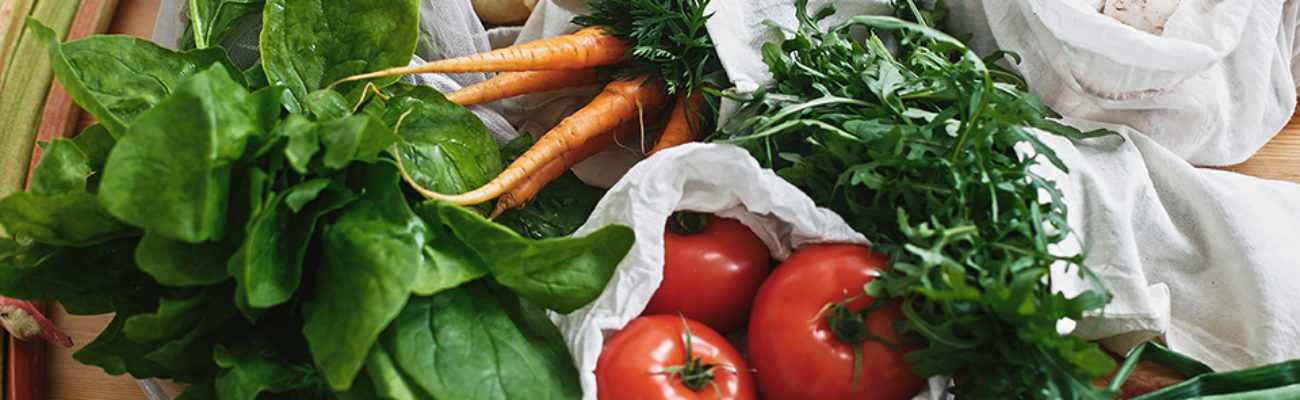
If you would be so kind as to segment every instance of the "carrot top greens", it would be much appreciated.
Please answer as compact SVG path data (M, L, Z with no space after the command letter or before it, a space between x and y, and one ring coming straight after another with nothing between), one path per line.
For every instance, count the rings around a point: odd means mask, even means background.
M1065 166L1030 128L1078 139L1106 132L1084 133L1050 120L1056 115L1018 85L993 78L1015 76L992 65L1002 54L980 59L960 41L931 27L940 15L919 9L912 1L900 2L895 16L859 16L825 30L816 23L834 12L830 7L810 16L806 0L797 1L799 27L785 29L791 39L764 45L761 52L777 83L752 97L714 139L744 146L755 158L809 194L818 204L834 210L891 257L888 272L868 285L868 292L877 298L902 300L907 320L903 327L929 343L905 356L919 375L966 374L954 390L962 398L1050 399L1105 398L1108 394L1088 382L1108 373L1115 363L1094 344L1056 331L1061 318L1077 319L1107 303L1110 295L1082 263L1083 254L1057 256L1048 249L1069 235L1066 206L1055 183L1030 170L1043 161L1065 170ZM1095 288L1070 299L1052 291L1050 267L1060 263L1095 283ZM869 33L866 42L855 40L850 31Z
M676 94L681 91L691 93L707 86L725 87L726 76L704 25L709 15L703 14L709 0L595 0L587 2L587 7L592 10L592 14L575 17L573 23L585 26L603 26L609 34L630 42L633 46L628 53L630 60L612 70L614 79L648 75L650 79L662 79L669 94Z

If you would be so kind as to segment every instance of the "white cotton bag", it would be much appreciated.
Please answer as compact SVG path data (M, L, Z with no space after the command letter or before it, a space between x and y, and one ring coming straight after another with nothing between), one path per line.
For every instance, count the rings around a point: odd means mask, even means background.
M1249 158L1284 126L1295 109L1296 91L1292 70L1293 46L1297 21L1295 1L1257 0L1180 0L1156 33L1148 32L1155 24L1136 23L1131 15L1124 22L1082 1L1044 0L951 0L950 28L958 25L978 34L985 30L1000 49L1017 52L1024 60L1012 66L1026 78L1030 88L1045 104L1065 116L1130 126L1194 165L1217 166L1236 164ZM1102 7L1120 2L1107 0Z

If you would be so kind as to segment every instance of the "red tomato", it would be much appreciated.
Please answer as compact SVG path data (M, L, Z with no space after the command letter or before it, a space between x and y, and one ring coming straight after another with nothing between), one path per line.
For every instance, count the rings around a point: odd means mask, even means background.
M860 340L861 363L855 384L853 375L855 351L852 345L841 340L831 331L826 316L826 306L857 296L861 297L847 304L848 311L855 313L867 307L872 299L863 294L863 286L885 269L886 259L883 253L871 253L863 246L840 244L819 244L802 247L777 267L764 283L755 299L748 331L747 349L762 396L768 400L799 399L906 399L918 392L923 382L903 360L902 353L872 339ZM866 315L864 325L869 332L891 343L898 344L900 335L890 324L905 319L898 304L894 301Z
M696 399L705 400L756 399L753 375L741 355L717 332L698 322L675 315L653 315L636 318L607 340L598 359L595 371L598 400L669 399ZM693 390L683 384L677 375L666 373L686 364L686 333L683 320L690 330L691 358L699 358L701 365L712 365L713 383Z
M730 332L744 326L754 296L770 268L769 252L764 243L745 225L734 219L710 215L702 232L686 235L675 233L670 229L665 230L664 278L642 315L663 314L682 315L708 325L718 332Z

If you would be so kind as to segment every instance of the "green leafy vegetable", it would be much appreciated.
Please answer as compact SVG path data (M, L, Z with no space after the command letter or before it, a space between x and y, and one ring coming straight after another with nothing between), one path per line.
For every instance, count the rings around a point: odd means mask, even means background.
M310 365L299 365L291 361L303 358L301 354L296 354L295 350L270 341L271 337L255 336L248 339L214 347L214 359L218 366L225 368L215 379L216 398L231 399L254 399L262 392L281 393L303 389L313 393L319 384Z
M79 190L43 197L34 195L30 192L14 192L0 201L0 225L4 225L7 231L15 235L24 235L44 243L75 246L93 245L115 238L138 235L140 233L108 214L98 202L95 195Z
M86 189L87 178L92 172L89 157L72 140L61 138L56 138L44 146L44 152L40 162L32 171L29 191L35 196L48 196L73 191L82 191Z
M190 34L188 41L194 48L203 49L215 44L238 21L245 16L262 11L265 0L188 0L189 19L191 23L187 28ZM185 44L180 47L189 47Z
M1105 393L1088 382L1109 372L1115 363L1092 343L1056 333L1056 321L1103 307L1110 295L1081 263L1083 255L1054 256L1048 247L1064 240L1070 231L1061 194L1055 184L1030 171L1031 166L1044 161L1065 169L1050 149L1037 140L1030 127L1079 139L1105 132L1083 133L1047 119L1056 115L1015 84L994 81L993 76L1015 76L990 66L956 39L926 25L885 16L859 16L823 30L816 22L834 12L831 7L809 16L806 0L797 3L799 27L786 30L789 40L763 45L762 54L775 78L776 86L754 96L716 139L742 145L758 160L805 191L820 205L833 209L890 256L890 270L867 286L873 297L902 299L907 320L903 327L928 341L928 345L905 356L921 376L962 372L970 375L953 390L960 396L975 398L1104 398ZM1059 262L1094 282L1094 289L1071 299L1051 290L1049 267ZM939 19L908 1L899 3L899 14L931 24ZM853 40L855 29L869 32L866 42Z
M506 398L577 397L577 375L564 344L542 307L567 312L595 298L632 242L627 227L607 227L587 236L531 241L459 207L423 202L401 184L400 159L412 177L439 189L477 186L502 169L494 140L473 114L429 88L400 85L384 89L385 95L353 101L341 92L318 88L333 78L410 60L405 38L416 37L417 2L272 0L264 13L267 65L238 72L218 48L179 53L126 40L94 38L48 46L52 58L63 65L59 76L74 92L74 98L102 120L75 139L50 142L29 191L0 199L0 224L18 236L0 240L0 294L38 300L57 300L72 313L116 313L112 323L73 358L115 374L172 379L189 385L177 399L318 398L375 398L382 393L415 398L458 398L483 393ZM218 35L224 9L257 1L192 0L197 7L191 21L208 43ZM410 336L471 339L474 348L443 348L435 355L408 351ZM499 348L504 359L468 360L476 351ZM138 67L153 85L133 85L135 76L118 62ZM443 386L471 376L489 377L472 386ZM278 78L273 86L254 78L262 74ZM434 300L447 304L430 314Z
M727 78L704 24L708 17L704 12L709 0L594 0L585 4L593 13L576 17L572 22L584 26L601 26L610 34L634 44L630 51L628 65L620 66L614 73L615 79L647 75L651 79L663 79L667 93L674 94L683 91L689 94L708 86L727 87Z
M462 193L484 185L501 172L500 154L496 144L481 121L474 115L458 109L440 93L430 87L398 84L388 90L390 95L382 118L387 126L397 126L401 141L397 147L397 154L405 171L415 184L438 193Z
M409 64L418 36L418 0L268 0L264 9L260 46L263 68L270 83L287 87L283 103L291 112L303 112L304 97L309 93L324 88L339 79L360 73ZM380 87L396 82L397 76L372 81ZM349 83L340 86L339 92L348 93L357 85Z
M436 238L435 232L411 210L402 196L395 168L387 164L374 164L356 172L355 180L365 183L363 195L340 211L336 220L322 227L323 255L315 281L315 299L304 306L304 333L317 365L332 388L345 391L361 367L371 346L385 326L398 314L417 285L431 292L456 286L483 273L478 271L456 271L450 274L433 274L425 271L435 270L432 260L426 256L425 247Z
M205 242L193 244L171 239L150 231L141 238L136 248L135 261L139 268L150 275L160 284L170 286L187 286L215 284L231 277L226 270L226 264L230 254L238 244L229 241Z
M228 266L242 289L238 292L245 296L248 305L257 308L266 308L280 304L290 299L300 284L303 262L310 243L311 237L320 218L348 204L358 196L351 190L335 185L333 181L322 178L316 178L293 187L274 198L269 206L253 218L243 246L231 260Z
M86 314L75 307L68 307L68 300L76 301L81 298L102 299L102 295L122 286L128 277L138 275L131 263L135 240L121 239L86 248L70 247L58 247L41 244L21 244L11 239L0 239L0 292L7 296L38 301L60 300L68 311L75 314ZM99 308L88 313L108 312L103 308Z
M166 237L191 243L220 239L224 233L229 181L233 163L240 158L250 136L261 134L247 102L248 95L244 88L230 78L225 69L216 66L181 83L174 93L141 115L109 155L98 197L109 212L118 218Z
M207 69L214 64L226 66L231 79L242 84L244 78L222 50L216 49L174 52L149 41L133 37L108 35L96 36L60 45L56 33L35 20L28 23L33 32L46 43L55 75L68 93L81 107L95 117L115 137L121 137L132 120L167 96L185 78Z
M378 394L393 398L553 399L580 398L576 370L573 366L558 330L549 323L541 309L506 292L495 292L481 284L471 284L429 297L415 297L382 336L366 366ZM387 372L376 374L375 369Z
M424 204L418 211L423 215L435 213L461 240L473 247L484 260L494 279L530 301L549 309L564 313L573 311L598 297L611 277L618 262L626 253L633 241L633 233L630 228L614 225L604 227L585 236L556 238L536 241L525 239L507 228L489 223L477 214L446 202L437 201Z

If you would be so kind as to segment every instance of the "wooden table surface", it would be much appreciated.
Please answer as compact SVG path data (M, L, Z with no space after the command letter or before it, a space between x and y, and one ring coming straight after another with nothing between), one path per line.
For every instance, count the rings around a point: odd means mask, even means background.
M45 391L47 400L82 400L86 399L107 400L125 399L136 400L145 398L135 380L127 376L109 376L99 368L82 365L71 359L71 354L93 340L111 319L111 315L91 316L70 316L56 306L50 310L50 317L72 337L77 345L69 349L56 346L47 346ZM1283 130L1251 159L1241 164L1222 169L1269 179L1283 180L1300 183L1300 118L1294 117ZM119 10L110 28L109 32L150 38L160 0L120 0ZM178 391L177 386L164 383L164 389L173 395Z

